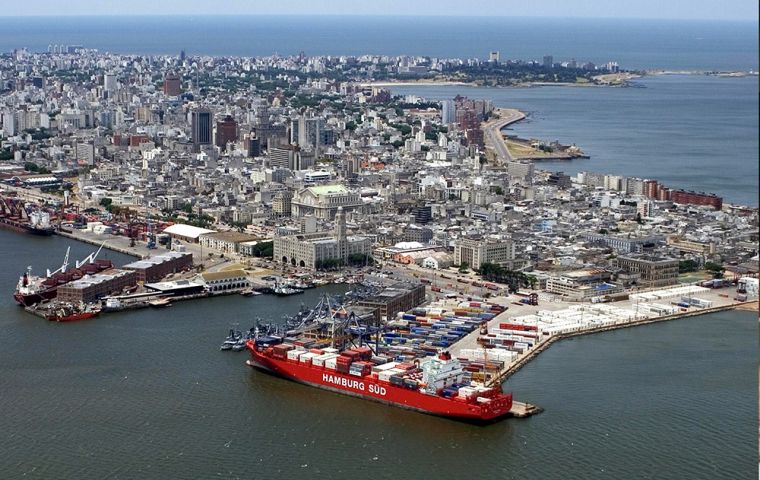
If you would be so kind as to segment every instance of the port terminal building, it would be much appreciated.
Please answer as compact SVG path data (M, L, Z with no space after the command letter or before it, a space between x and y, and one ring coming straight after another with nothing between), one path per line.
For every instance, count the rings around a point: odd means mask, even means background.
M184 241L190 243L198 243L201 236L205 234L215 233L217 231L184 224L176 224L170 226L163 230L163 233L169 234L171 238Z
M378 320L386 319L389 320L394 318L398 312L404 312L420 305L425 301L425 288L424 284L397 283L383 289L380 293L363 299L357 302L357 305L376 309Z
M192 267L192 254L188 252L182 252L170 251L149 258L140 260L124 265L122 269L134 271L137 275L138 281L143 283L150 282L156 282L162 279L168 275Z
M136 272L132 270L122 269L110 269L94 275L88 275L78 280L73 281L61 286L57 290L57 298L59 301L75 303L83 302L87 303L95 301L114 293L120 293L126 289L137 284L138 276Z
M329 260L337 260L345 264L352 255L370 255L371 251L372 240L368 237L351 235L346 235L346 228L345 215L339 207L335 219L335 232L322 232L307 234L299 234L275 236L273 242L273 257L275 261L296 266L315 269L323 262Z

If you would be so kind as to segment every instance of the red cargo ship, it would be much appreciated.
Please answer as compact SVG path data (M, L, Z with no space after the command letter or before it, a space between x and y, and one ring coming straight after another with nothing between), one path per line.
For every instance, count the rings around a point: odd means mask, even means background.
M366 347L345 350L341 352L330 348L305 350L290 344L258 345L256 340L248 340L247 345L252 357L247 364L286 379L324 389L438 416L474 422L492 422L508 414L512 406L512 395L503 393L499 388L478 387L461 384L464 372L461 363L445 352L435 357L426 357L411 363L390 362L378 365L369 361L372 356L371 350Z

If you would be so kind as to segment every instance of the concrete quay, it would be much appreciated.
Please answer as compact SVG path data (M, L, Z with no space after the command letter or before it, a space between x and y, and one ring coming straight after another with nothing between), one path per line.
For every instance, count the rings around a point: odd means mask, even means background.
M691 317L722 311L737 309L757 311L759 302L755 299L745 302L736 302L731 298L735 292L730 289L723 288L701 292L697 296L713 302L713 306L706 308L693 307L688 310L666 315L644 315L640 313L629 320L602 325L590 325L571 332L551 334L541 334L534 346L521 354L512 362L506 365L490 383L492 385L503 382L556 342L568 338L614 330ZM582 304L562 301L556 298L547 301L546 295L538 306L523 305L517 306L500 299L492 299L501 304L506 304L509 308L488 322L489 331L495 328L501 323L511 322L514 318L535 314L540 311L559 311ZM454 344L450 350L453 356L459 356L460 350L482 348L477 341L481 333L476 330ZM630 300L603 304L638 312L637 301ZM583 304L590 307L595 304Z

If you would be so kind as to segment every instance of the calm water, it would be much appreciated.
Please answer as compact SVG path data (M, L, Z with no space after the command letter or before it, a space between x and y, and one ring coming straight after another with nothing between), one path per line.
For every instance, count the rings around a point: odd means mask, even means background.
M543 162L538 164L540 168L559 170L572 174L583 170L656 179L670 186L716 193L731 202L758 206L758 77L736 78L679 75L646 77L635 82L647 88L597 88L551 87L532 88L412 87L394 88L394 93L419 95L432 99L450 99L459 93L474 98L491 98L497 106L517 108L529 113L529 120L511 126L512 133L523 136L576 144L592 157L587 160L575 160L568 162Z
M50 44L78 44L103 51L146 54L178 54L183 48L190 54L250 56L297 53L339 55L383 54L392 55L425 55L441 57L486 58L490 50L499 50L503 58L539 60L549 53L557 60L589 60L599 64L614 60L626 68L648 69L653 68L685 70L758 70L758 26L755 21L735 22L483 17L479 18L439 17L241 16L233 16L121 17L47 17L5 18L0 33L0 52L22 47L44 52ZM505 9L495 15L509 15Z
M59 261L67 241L59 238L35 239L0 230L0 411L0 478L357 478L432 478L544 479L585 478L732 479L756 476L757 428L757 315L752 313L730 312L559 342L506 383L518 398L545 406L546 412L532 419L506 421L487 427L477 427L366 402L279 380L245 367L245 353L221 352L217 348L231 322L246 326L254 316L277 318L320 295L315 290L298 297L231 297L177 304L166 310L146 310L108 315L89 322L56 325L28 315L13 305L10 294L20 271L29 263L51 265ZM88 253L90 247L74 244L77 257ZM126 259L120 255L112 256L118 264Z

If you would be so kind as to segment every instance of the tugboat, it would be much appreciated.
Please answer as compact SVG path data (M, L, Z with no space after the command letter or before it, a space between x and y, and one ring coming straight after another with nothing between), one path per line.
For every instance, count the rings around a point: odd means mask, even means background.
M305 290L290 287L283 284L278 284L276 283L273 289L273 293L278 296L286 296L303 293Z
M99 315L101 311L100 307L95 304L80 304L78 307L71 304L61 304L52 308L45 314L45 318L50 321L64 322L81 320L93 318Z
M230 329L227 337L225 341L220 345L220 350L227 351L235 349L237 345L241 342L243 343L245 348L245 340L241 332Z

